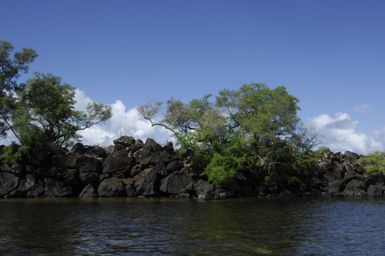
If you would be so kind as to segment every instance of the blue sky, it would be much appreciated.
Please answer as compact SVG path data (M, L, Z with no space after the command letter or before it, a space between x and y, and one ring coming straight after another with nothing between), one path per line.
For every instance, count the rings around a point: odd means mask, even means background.
M113 104L118 98L127 110L156 98L164 100L172 96L184 100L195 98L226 88L236 89L243 83L262 82L272 87L283 85L300 100L301 118L306 122L318 125L317 132L327 133L338 126L338 130L324 143L329 145L347 129L354 135L361 135L385 145L385 140L381 139L385 132L385 96L385 1L362 0L278 1L213 1L81 1L3 0L1 4L2 13L0 39L9 41L17 48L32 47L40 54L30 70L56 74L85 93L86 97L107 104ZM344 151L343 143L349 143L350 135L345 133L347 140L335 148Z

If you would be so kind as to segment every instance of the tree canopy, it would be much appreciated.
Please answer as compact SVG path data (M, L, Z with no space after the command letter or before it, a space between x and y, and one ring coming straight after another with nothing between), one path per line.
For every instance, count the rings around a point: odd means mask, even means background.
M93 102L88 105L85 111L75 110L75 90L71 85L63 83L60 77L49 74L45 74L35 73L34 76L25 83L18 83L17 79L22 72L27 72L29 64L35 59L37 55L33 49L24 49L14 54L11 59L11 55L13 48L11 44L1 40L0 47L0 136L6 136L8 132L12 132L22 146L18 147L10 146L11 154L18 156L35 150L40 150L40 154L47 152L54 148L65 148L70 146L80 138L78 131L83 130L108 119L111 115L111 111L110 107Z
M242 85L238 90L221 90L214 101L210 101L212 95L206 95L201 99L197 99L184 103L173 98L167 101L165 105L161 102L155 101L139 107L139 111L145 119L150 121L153 126L161 126L171 131L177 140L182 154L187 153L192 156L193 165L204 170L210 181L219 186L235 180L242 181L249 175L271 179L284 176L282 172L290 170L295 171L298 161L298 156L310 149L312 140L301 128L297 113L299 109L298 104L298 99L288 93L285 87L279 87L272 89L263 84L254 83Z
M24 48L18 52L14 52L14 48L11 43L4 41L0 41L0 136L4 137L9 130L15 133L13 124L11 119L14 111L15 111L15 103L14 94L18 87L17 79L18 79L21 73L25 73L29 70L29 65L37 56L36 52L32 49L28 48Z

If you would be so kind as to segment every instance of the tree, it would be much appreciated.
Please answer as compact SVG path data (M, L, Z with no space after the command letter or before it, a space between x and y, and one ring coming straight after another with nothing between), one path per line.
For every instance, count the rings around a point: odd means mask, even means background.
M110 107L92 102L87 106L86 111L80 111L75 109L74 88L68 84L63 84L60 77L55 76L48 74L36 74L33 78L27 81L26 85L19 89L17 93L18 106L13 119L16 128L16 132L21 144L26 145L35 144L37 140L49 147L53 145L61 147L69 147L79 139L78 131L83 130L108 119L111 115L111 111Z
M32 49L28 48L24 48L20 51L16 52L12 55L14 49L11 43L4 41L0 41L0 136L5 137L8 131L12 131L17 137L17 135L14 129L14 126L11 120L16 107L14 103L15 101L15 91L18 87L17 80L21 73L25 73L29 70L29 65L37 56L36 52Z
M165 110L159 101L140 107L139 111L145 119L150 121L152 125L159 125L171 131L180 145L179 151L186 152L193 157L193 164L204 170L210 181L217 185L225 184L236 180L241 181L250 175L261 180L265 178L272 180L286 179L298 166L297 157L311 148L311 141L300 125L297 113L299 109L297 99L288 93L286 89L282 86L272 89L262 84L247 84L236 90L221 90L214 103L210 101L211 95L186 103L173 99L168 100ZM159 121L155 119L160 116L164 116Z

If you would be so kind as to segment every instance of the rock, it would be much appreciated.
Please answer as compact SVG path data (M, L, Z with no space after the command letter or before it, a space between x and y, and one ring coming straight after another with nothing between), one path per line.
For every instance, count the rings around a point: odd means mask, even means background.
M166 165L170 163L170 162L178 159L178 158L175 152L166 150L164 151L162 151L159 155L160 161Z
M119 173L117 172L123 173L127 175L129 175L133 166L134 166L136 162L134 157L129 157L126 151L118 151L120 152L115 152L112 154L108 156L103 165L103 173Z
M351 162L349 163L354 163L356 159L357 160L359 157L359 155L353 152L347 151L344 154L344 161Z
M188 186L194 182L192 178L189 176L182 173L172 173L165 178L161 180L160 190L164 193L167 194L172 194L176 195L177 194L186 192L186 188L188 188Z
M79 178L83 186L90 184L96 185L99 181L99 175L101 172L101 165L100 161L96 158L91 156L86 156L86 155L78 158L76 164L78 168L79 172Z
M19 183L19 178L12 174L7 172L0 172L0 197L4 197L5 196L11 192L16 189Z
M385 190L385 186L383 185L370 185L367 190L367 192L368 196L375 197L380 197L384 195Z
M173 143L171 142L167 142L166 145L165 144L162 148L163 151L167 151L173 153L175 153Z
M178 170L183 167L182 166L182 165L180 161L178 160L174 160L168 163L166 168L168 173L170 173Z
M148 138L144 144L143 147L143 149L152 151L153 152L158 152L162 150L162 147L152 139L150 138Z
M365 178L365 187L367 188L371 185L384 185L384 176L380 174L376 175L371 175Z
M130 176L133 177L140 173L142 170L142 169L140 165L135 165L131 170Z
M194 187L196 195L201 199L207 199L212 197L213 195L214 190L214 186L207 181L203 180L199 180L195 185Z
M117 177L113 177L105 179L101 182L98 188L98 195L101 197L122 197L126 196L125 186L123 183L122 179L116 178Z
M13 191L9 194L9 197L38 197L43 195L44 193L44 185L43 181L39 180L37 180L35 175L30 173L29 172L26 176L21 179L18 188Z
M25 171L25 169L23 165L19 164L14 164L11 168L11 170L10 170L14 175L19 177L23 176L23 175Z
M79 198L93 198L98 197L97 191L94 187L93 185L89 184L87 186L86 185L80 194L79 193Z
M62 177L63 181L67 184L69 184L74 187L76 187L80 186L79 171L78 169L65 169L62 173Z
M138 196L154 196L159 195L159 191L160 175L152 168L147 168L141 172L133 178L135 182L135 195Z
M114 152L119 152L117 151L125 150L132 153L136 152L139 149L143 147L143 142L140 140L134 140L136 139L130 136L123 136L113 141L115 145L114 148Z
M366 193L364 190L364 181L356 179L354 179L349 182L348 182L343 191L343 195L350 196L362 196L366 194Z
M70 197L75 195L71 186L65 184L64 182L50 178L45 178L44 181L44 196L47 197Z
M135 145L135 138L134 138L130 136L122 136L119 138L114 140L113 143L116 144L114 145L119 144L125 147L130 147L131 145Z
M105 149L101 147L97 146L84 146L84 153L85 155L94 157L99 159L105 159L108 155Z
M125 187L126 195L128 197L134 197L135 195L135 183L134 179L130 178L125 178L127 179L123 179L123 183Z
M161 162L160 154L155 152L146 157L141 157L138 159L140 164L144 167L146 167L153 166Z
M328 185L328 186L327 190L328 194L333 195L340 195L340 193L342 190L342 181L337 181L339 180L332 182Z
M105 150L107 154L108 155L112 154L114 151L114 145L111 145L107 147L106 146Z

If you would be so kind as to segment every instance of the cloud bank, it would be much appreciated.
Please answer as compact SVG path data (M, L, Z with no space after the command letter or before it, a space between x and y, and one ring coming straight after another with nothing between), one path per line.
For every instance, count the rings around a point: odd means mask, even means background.
M385 140L383 139L385 134L385 127L377 131L371 136L357 130L357 126L358 122L351 119L351 117L346 113L337 113L334 117L324 114L318 116L310 120L307 125L317 134L321 145L328 147L334 151L351 151L363 154L366 154L370 152L384 150Z
M363 154L375 151L385 151L385 125L370 135L361 132L357 130L357 126L358 122L354 120L346 113L338 113L333 116L323 114L309 120L305 125L317 135L321 146L325 146L334 151L351 151ZM144 140L150 137L163 144L169 141L175 142L168 131L161 127L152 127L149 122L142 119L136 108L127 108L121 100L117 100L110 105L112 110L112 117L105 122L79 132L82 137L83 144L106 146L113 144L113 140L123 135L133 136ZM84 110L89 102L93 101L82 91L76 88L75 95L75 108L79 110ZM0 144L8 144L16 139L10 133L8 138L0 139ZM365 106L359 110L366 110L369 108Z
M127 109L123 102L117 99L113 104L110 105L112 110L112 117L104 123L93 126L78 133L82 136L82 142L85 144L106 146L111 145L113 140L123 135L127 135L144 140L150 137L154 139L159 143L165 143L168 141L173 141L170 135L163 127L152 127L149 122L142 119L136 108ZM93 101L80 90L76 88L75 97L76 102L75 107L80 110L84 110L88 103Z

